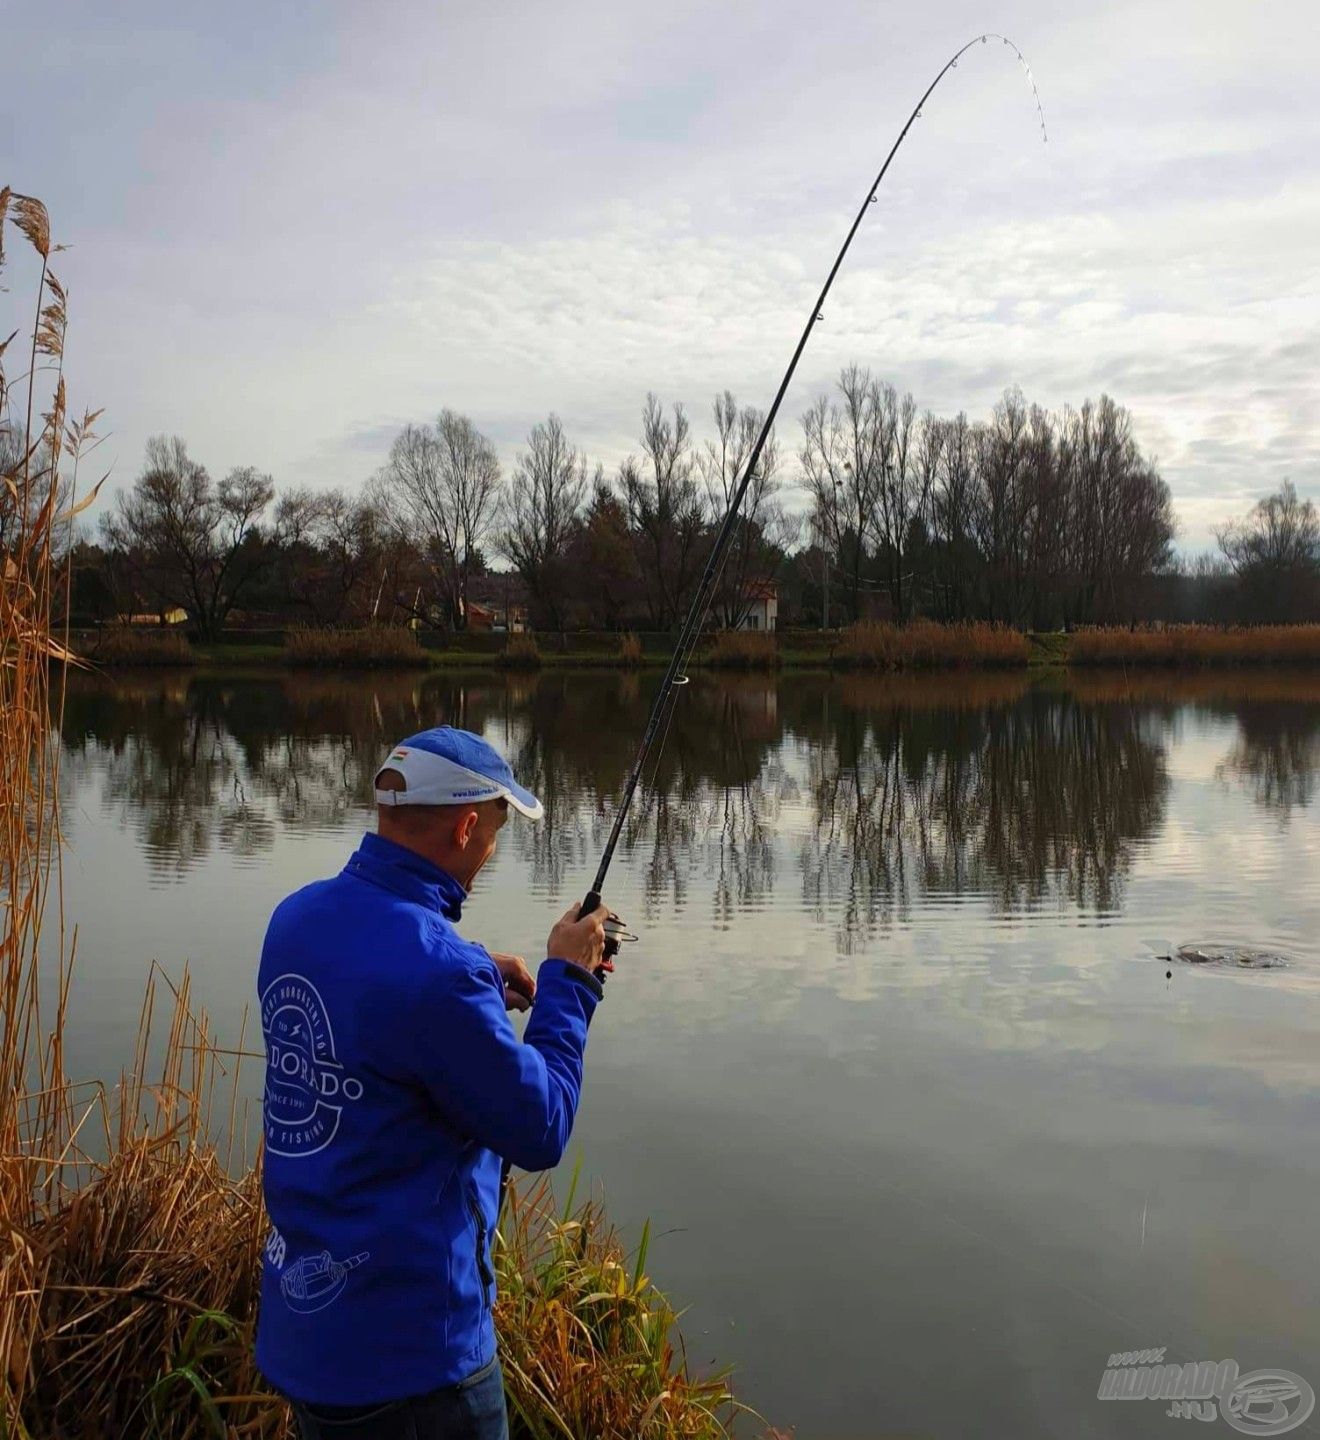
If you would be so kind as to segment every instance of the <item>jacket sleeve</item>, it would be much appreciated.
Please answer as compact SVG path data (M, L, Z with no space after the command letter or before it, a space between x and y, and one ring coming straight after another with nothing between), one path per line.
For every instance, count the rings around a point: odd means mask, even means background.
M579 1100L588 1027L602 992L600 981L577 965L549 958L539 968L535 1003L521 1044L505 1009L503 984L491 957L474 945L444 977L413 1020L413 1067L439 1109L482 1145L529 1172L551 1168L559 1162L568 1141Z

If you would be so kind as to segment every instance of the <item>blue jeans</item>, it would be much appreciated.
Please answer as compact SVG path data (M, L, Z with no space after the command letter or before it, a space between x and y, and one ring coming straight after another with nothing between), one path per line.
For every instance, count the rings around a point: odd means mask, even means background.
M311 1406L291 1400L302 1440L508 1440L507 1412L498 1358L456 1385L423 1394L373 1406Z

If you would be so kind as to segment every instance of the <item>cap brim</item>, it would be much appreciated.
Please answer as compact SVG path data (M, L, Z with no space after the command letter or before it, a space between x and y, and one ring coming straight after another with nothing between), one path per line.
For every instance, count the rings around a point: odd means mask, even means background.
M544 809L539 799L529 791L513 782L505 787L506 796L510 804L523 816L534 821L543 818Z

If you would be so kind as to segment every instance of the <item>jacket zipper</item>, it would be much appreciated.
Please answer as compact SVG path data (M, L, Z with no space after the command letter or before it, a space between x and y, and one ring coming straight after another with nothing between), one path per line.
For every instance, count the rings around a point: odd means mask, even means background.
M488 1260L486 1242L486 1225L477 1197L469 1191L468 1203L474 1224L476 1237L476 1257L483 1290L483 1308L488 1308L490 1301L490 1292L495 1282L495 1277Z

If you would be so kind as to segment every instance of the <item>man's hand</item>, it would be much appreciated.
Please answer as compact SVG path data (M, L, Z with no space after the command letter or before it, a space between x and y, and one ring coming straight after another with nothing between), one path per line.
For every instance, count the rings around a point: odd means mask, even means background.
M582 967L595 974L604 956L605 933L603 924L610 914L604 903L582 919L577 919L579 905L573 904L553 927L547 942L547 956L564 960Z
M529 1009L535 995L536 983L523 958L519 956L497 952L490 952L504 982L506 1009L522 1011Z

